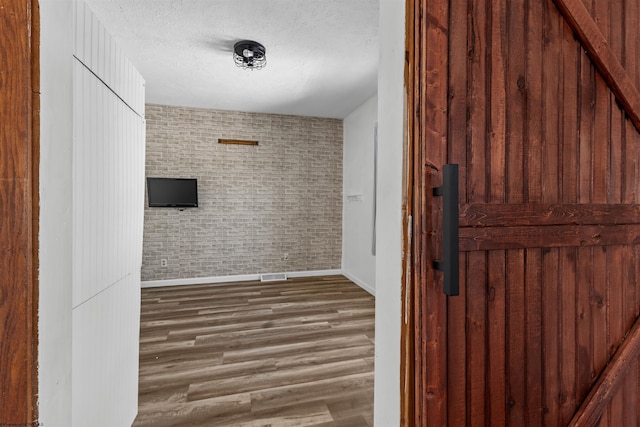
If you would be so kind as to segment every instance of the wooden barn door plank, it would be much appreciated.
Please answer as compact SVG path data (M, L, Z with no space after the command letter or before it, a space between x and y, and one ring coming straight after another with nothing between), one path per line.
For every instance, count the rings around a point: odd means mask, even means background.
M560 131L564 108L562 95L562 83L564 79L564 70L562 66L562 17L551 8L546 7L545 2L541 2L542 6L542 39L548 41L543 44L543 55L545 66L542 67L542 100L543 122L541 143L543 154L542 189L541 202L559 204L562 199L562 140ZM549 427L561 426L559 401L561 382L560 358L562 353L562 344L559 325L563 317L561 299L563 286L558 286L561 267L560 260L561 248L542 249L541 289L542 328L541 332L543 385L541 406L542 424Z
M624 274L630 264L626 256L629 252L629 247L619 246L608 247L607 258L608 273L607 293L609 320L607 358L610 360L627 330L625 323L628 318L624 306L625 302L624 298L629 277ZM625 131L626 118L623 110L616 105L615 97L610 94L609 101L611 116L609 146L611 164L618 166L609 170L609 176L607 202L613 204L623 204L623 190L625 186L625 153L627 146ZM624 47L625 27L619 24L624 22L625 8L624 2L611 2L609 12L608 38L613 51L623 66L630 62L626 60ZM624 381L618 392L615 393L607 410L610 426L624 426L626 417L635 419L636 415L625 414L625 392ZM630 79L632 74L625 68ZM634 369L630 366L630 372Z
M455 144L448 144L448 156L451 163L467 166L467 150L466 146L467 130L466 113L467 109L466 96L468 81L467 59L468 43L468 24L467 20L468 6L467 2L451 2L449 33L449 117L454 119L449 120L448 139L459 142ZM466 310L467 286L461 285L459 297L448 300L447 341L447 412L449 426L467 425L467 400L466 396L467 378L466 333L467 329ZM466 167L459 167L459 182L466 183L467 179ZM466 273L466 269L460 269L460 283L465 285L468 279ZM460 265L466 265L468 261L466 254L460 254ZM462 185L460 197L466 199L466 185Z
M446 330L447 308L446 297L442 292L442 277L433 270L432 259L441 259L441 237L442 201L431 198L432 216L427 226L436 230L437 237L430 242L433 246L432 258L425 260L428 270L424 287L426 291L426 319L424 333L427 345L425 351L426 358L429 362L429 369L426 379L426 387L422 392L425 402L429 423L436 425L447 425L447 364ZM423 70L425 106L432 103L446 106L448 95L448 41L449 9L447 0L433 0L426 2L421 2L423 6L421 15L425 33L423 50L426 54L423 61L424 66ZM427 191L442 184L442 174L432 168L431 165L441 165L447 162L448 116L446 109L424 109L424 130L425 148L430 147L425 152L427 183Z
M507 0L497 0L489 3L488 30L490 41L488 48L488 62L491 63L488 82L490 96L488 100L488 151L492 153L490 167L492 171L488 183L488 203L504 203L506 199L507 135L507 87L506 74L508 41L507 36ZM506 251L496 251L487 253L487 283L485 287L486 303L486 345L490 345L494 350L486 354L486 391L485 398L488 402L486 406L484 425L489 421L495 425L505 425L507 417L506 392L506 351L507 347L506 328Z
M636 363L640 354L640 318L638 318L625 338L623 342L614 355L611 361L600 375L569 424L569 427L595 426L602 415L604 410L612 397L622 384L630 367Z
M640 131L640 93L611 48L607 40L581 0L553 0L556 5L578 37L594 63L638 131Z
M486 298L487 280L487 263L486 252L470 252L467 256L466 275L466 342L467 374L466 385L467 425L474 426L484 425L486 414L485 409L486 371L487 353L474 349L484 348L487 337L486 324L487 307ZM468 108L470 112L467 140L468 159L467 168L466 194L469 201L486 203L489 195L489 186L487 170L492 167L487 161L487 154L490 149L490 144L486 137L487 133L487 110L491 96L487 68L488 54L482 49L473 49L469 54ZM491 41L488 37L488 31L490 27L490 9L485 0L472 0L469 5L469 46L489 46ZM450 145L459 145L462 141L450 141Z

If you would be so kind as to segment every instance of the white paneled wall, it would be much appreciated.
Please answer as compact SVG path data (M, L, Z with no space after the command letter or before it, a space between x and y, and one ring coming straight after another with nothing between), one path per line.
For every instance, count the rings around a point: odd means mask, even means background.
M74 277L73 306L77 306L136 271L140 268L144 193L144 146L145 122L77 60L74 65L74 190Z
M75 14L75 29L74 54L77 59L87 67L128 105L141 116L144 116L144 80L113 39L83 1L77 3Z
M140 279L129 276L108 289L99 296L73 310L73 342L72 346L73 358L73 426L130 427L137 413L138 363L138 333L132 333L132 328L139 325Z
M144 191L145 124L144 119L144 80L83 2L77 2L75 11L73 75L73 207L73 244L72 281L73 301L72 324L72 414L74 426L130 426L137 412L137 389L138 349Z

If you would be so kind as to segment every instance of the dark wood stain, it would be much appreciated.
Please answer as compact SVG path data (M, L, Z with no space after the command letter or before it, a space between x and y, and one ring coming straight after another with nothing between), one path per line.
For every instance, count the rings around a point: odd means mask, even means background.
M460 227L505 227L526 226L534 222L538 225L623 225L640 224L640 206L635 204L523 204L467 204L460 207Z
M606 29L609 24L609 17L600 16L605 19L600 20L600 27L594 20L582 0L554 0L554 2L578 37L603 78L605 79L629 118L639 132L640 130L640 95L633 81L621 63L619 56L615 54L608 41L610 38ZM600 6L606 8L610 2L597 2ZM615 20L612 25L619 25L620 21ZM631 31L636 31L636 28L626 28Z
M259 146L259 141L255 140L248 140L228 139L218 139L219 144L241 145L255 146Z
M576 247L587 246L635 245L640 243L640 224L635 225L620 225L614 226L596 225L576 226L572 225L560 226L528 226L506 227L465 228L460 230L460 251L494 250L522 248Z
M407 0L409 38L407 84L412 173L413 237L411 251L415 367L414 406L402 412L419 426L500 425L562 426L577 418L577 425L638 425L637 392L640 386L636 334L628 332L638 319L640 303L640 182L638 174L640 86L640 5L634 1L545 0L541 1L471 0L467 2ZM439 171L444 163L457 163L460 170L460 297L443 297L440 272L434 272L431 263L441 255L441 203L429 194L440 181Z
M39 136L38 86L39 82L39 21L37 1L1 0L0 5L0 25L3 35L0 39L0 61L3 65L0 71L0 123L0 231L0 337L0 424L10 425L30 425L37 420L37 237L38 210L37 203L38 185L37 180Z
M271 283L249 282L148 289L142 291L139 397L139 413L133 426L207 425L228 426L373 426L373 416L374 298L342 276L327 276L319 278L303 278Z
M575 426L597 425L605 409L611 398L615 396L618 388L625 379L625 375L632 364L637 361L640 351L640 318L635 323L620 347L615 353L607 367L598 378L591 391L582 403L580 407L568 425ZM622 411L612 411L611 416L622 416ZM624 401L618 401L617 405L624 405Z

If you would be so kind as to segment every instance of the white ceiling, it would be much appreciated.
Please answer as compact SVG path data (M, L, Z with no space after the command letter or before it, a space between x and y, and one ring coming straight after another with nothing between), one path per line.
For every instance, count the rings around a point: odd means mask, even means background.
M86 0L86 2L146 79L146 101L150 103L242 111L343 118L377 92L378 49L378 0ZM266 47L267 66L261 70L243 70L234 64L232 53L234 42L244 39L255 40Z

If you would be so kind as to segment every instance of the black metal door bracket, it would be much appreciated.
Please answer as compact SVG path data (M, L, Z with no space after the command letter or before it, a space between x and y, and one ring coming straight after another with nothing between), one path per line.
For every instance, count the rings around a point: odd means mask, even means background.
M443 196L443 256L442 260L434 261L434 268L444 273L444 293L449 296L454 296L459 295L459 220L458 197L458 164L447 164L443 166L443 186L433 188L433 196Z

